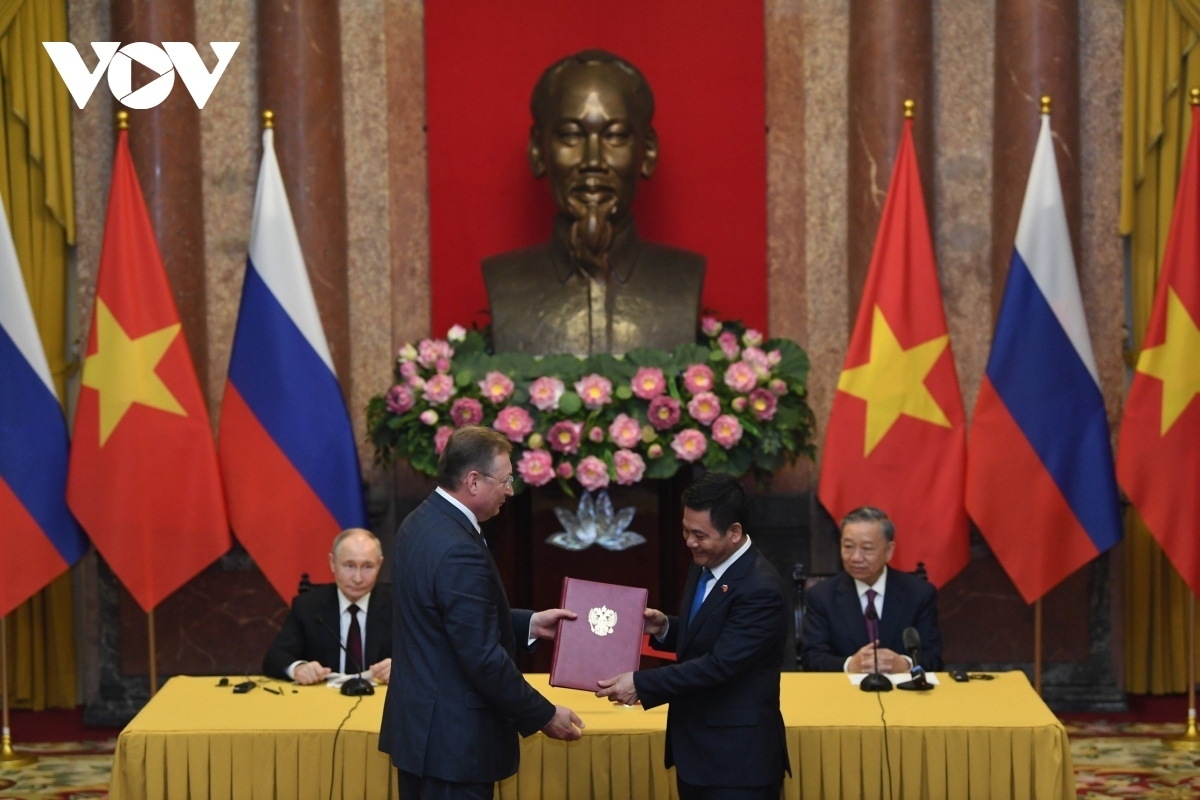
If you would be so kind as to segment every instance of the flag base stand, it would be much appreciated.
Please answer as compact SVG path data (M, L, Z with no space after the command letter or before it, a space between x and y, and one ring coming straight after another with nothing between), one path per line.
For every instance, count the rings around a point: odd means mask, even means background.
M1197 721L1195 685L1196 677L1195 641L1196 601L1195 594L1189 593L1189 602L1188 650L1189 654L1188 677L1188 714L1187 725L1184 733L1174 736L1162 737L1161 742L1172 749L1188 751L1200 751L1200 733L1197 729Z
M37 762L38 758L33 755L17 753L12 748L9 722L7 652L7 640L6 617L0 617L0 712L0 769L6 769L27 766Z
M1163 744L1175 750L1200 751L1200 732L1197 728L1195 708L1191 708L1189 712L1187 727L1184 733L1162 738Z
M6 729L3 733L0 745L0 769L8 769L22 767L34 764L38 761L38 757L34 755L14 752L11 743L11 735Z

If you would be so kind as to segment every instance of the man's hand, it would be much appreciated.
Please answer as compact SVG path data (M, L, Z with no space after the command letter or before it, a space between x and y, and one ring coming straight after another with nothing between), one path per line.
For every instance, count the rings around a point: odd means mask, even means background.
M372 678L382 684L387 684L390 679L391 658L386 658L375 664L370 666L369 670Z
M656 609L648 608L644 610L644 633L650 634L660 638L667 629L668 622L668 618L663 612Z
M639 702L632 672L627 672L613 678L597 681L601 689L595 693L597 697L608 697L615 703L626 705L633 705Z
M581 731L585 727L585 723L570 709L564 706L555 706L555 714L547 725L541 729L550 738L568 741L578 740L582 735Z
M574 620L578 617L576 613L565 609L555 608L533 613L531 618L530 631L530 637L554 641L557 631L557 624L560 619Z
M310 661L297 666L293 673L293 678L298 684L305 685L312 685L322 682L333 671L329 668L325 667L318 662L314 661Z
M878 671L884 674L906 672L910 670L910 664L906 658L886 648L879 647L877 652L878 656ZM851 657L848 669L850 673L870 673L875 671L876 656L875 651L877 642L863 647Z

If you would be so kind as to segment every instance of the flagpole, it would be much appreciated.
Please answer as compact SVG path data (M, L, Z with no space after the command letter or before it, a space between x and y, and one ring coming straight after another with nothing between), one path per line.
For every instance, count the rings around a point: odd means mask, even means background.
M37 762L37 756L25 754L17 754L13 749L11 743L9 712L6 617L0 617L0 709L2 709L2 738L0 738L0 768L12 768L30 765Z
M1200 733L1197 729L1196 696L1196 644L1195 637L1196 615L1196 595L1189 590L1188 639L1188 715L1185 732L1176 736L1164 737L1162 741L1173 749L1182 750L1200 750ZM1194 99L1197 90L1192 90Z
M151 698L156 694L158 687L158 681L156 659L156 641L154 615L154 611L152 608L147 614L148 636L149 685L149 691Z
M1043 618L1042 599L1038 598L1034 604L1034 689L1040 697L1042 693L1042 667L1043 639Z

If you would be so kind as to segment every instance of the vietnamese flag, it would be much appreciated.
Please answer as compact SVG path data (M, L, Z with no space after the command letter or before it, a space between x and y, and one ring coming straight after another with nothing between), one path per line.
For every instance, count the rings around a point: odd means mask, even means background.
M1200 151L1200 108L1193 104L1191 130L1153 308L1125 407L1118 445L1117 479L1138 513L1193 593L1200 594L1200 401L1196 400L1200 390Z
M75 420L67 486L68 505L103 557L146 612L229 549L231 543L211 426L128 148L127 131L119 131L92 320Z
M840 377L826 436L819 485L819 499L836 521L858 506L875 506L888 514L896 526L896 550L890 565L911 572L923 561L931 581L940 588L964 567L969 557L968 521L964 507L965 453L965 418L944 312L921 183L912 140L912 120L906 120L853 333Z

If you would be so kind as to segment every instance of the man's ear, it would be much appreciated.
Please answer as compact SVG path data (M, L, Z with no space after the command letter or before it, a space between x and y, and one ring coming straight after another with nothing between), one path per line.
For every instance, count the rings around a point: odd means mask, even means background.
M545 176L547 170L546 169L539 139L539 131L536 125L531 127L527 152L527 157L531 171L536 180Z
M645 150L641 170L642 177L648 179L652 176L656 166L658 155L658 141L656 131L651 127L647 133L645 139Z
M744 537L744 532L740 523L735 521L730 527L727 532L727 536L729 536L734 543L740 543Z

